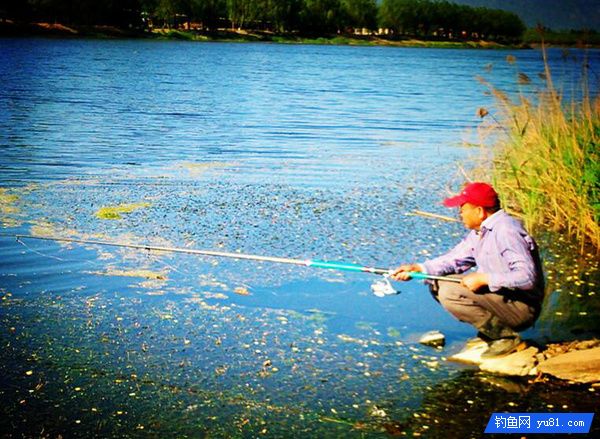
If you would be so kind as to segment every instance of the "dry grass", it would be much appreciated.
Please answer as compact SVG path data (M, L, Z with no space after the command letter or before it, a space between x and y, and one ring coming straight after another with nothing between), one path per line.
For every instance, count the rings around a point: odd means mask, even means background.
M522 94L515 103L501 91L490 86L500 109L499 123L502 128L502 134L492 148L492 181L503 199L503 205L522 219L529 230L550 229L567 234L579 242L581 249L590 244L600 251L600 96L590 96L587 77L583 82L583 100L579 102L564 102L562 95L554 86L550 70L546 61L544 87L530 100ZM526 84L529 78L519 73L519 84Z

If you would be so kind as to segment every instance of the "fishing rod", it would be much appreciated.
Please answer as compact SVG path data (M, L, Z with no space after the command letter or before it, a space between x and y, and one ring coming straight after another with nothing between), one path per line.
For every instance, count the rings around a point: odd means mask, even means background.
M97 240L88 240L73 238L50 236L40 236L24 234L12 234L0 233L0 236L9 237L14 237L18 241L22 239L31 239L92 245L106 246L172 253L179 253L246 260L262 261L328 269L345 271L364 272L386 276L388 276L394 271L389 269L362 266L358 264L342 262L333 262L317 260L307 260L248 254L208 250L190 249L173 247L155 246L144 244L127 244ZM409 276L414 279L431 280L436 280L460 283L460 279L441 276L436 276L418 272L408 272Z

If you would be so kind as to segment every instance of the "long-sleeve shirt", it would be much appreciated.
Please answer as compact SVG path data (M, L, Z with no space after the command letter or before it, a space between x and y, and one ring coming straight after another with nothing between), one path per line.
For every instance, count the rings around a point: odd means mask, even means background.
M520 223L501 209L484 220L479 231L471 230L463 240L447 253L422 264L425 272L434 275L445 275L453 273L462 273L477 265L477 272L486 273L489 277L489 288L490 292L496 292L504 288L512 290L522 290L527 291L529 297L542 300L544 292L544 282L538 250L535 242Z

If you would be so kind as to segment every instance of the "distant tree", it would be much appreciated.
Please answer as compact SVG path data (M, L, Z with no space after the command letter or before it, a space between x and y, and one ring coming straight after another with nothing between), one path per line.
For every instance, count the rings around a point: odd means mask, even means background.
M521 40L526 27L516 14L500 10L454 4L447 0L381 0L379 7L376 0L2 0L0 18L10 18L26 21L50 21L68 24L110 24L122 27L137 26L140 22L142 12L150 15L156 24L170 27L177 26L183 22L200 21L204 26L215 29L222 17L228 17L233 28L269 29L281 32L294 29L315 34L329 34L343 29L384 27L392 29L395 33L424 36L469 37L476 34L481 37L509 42Z
M314 33L333 33L340 29L340 4L339 0L304 0L302 8L300 12L300 24L303 31Z
M157 0L153 13L156 18L161 21L163 26L170 29L176 25L176 18L177 14L182 14L184 9L183 1L179 0Z
M31 21L69 22L72 21L73 12L72 14L73 6L71 0L28 0L22 3L27 3L30 9L31 16L25 18Z
M227 16L227 5L225 0L189 0L190 4L190 11L192 20L201 22L205 28L214 29L217 27L220 18Z
M497 28L498 34L506 38L507 40L512 41L521 40L526 30L526 27L522 20L519 17L519 16L511 12L503 11L499 11L499 24Z
M509 12L480 7L476 8L450 3L445 0L440 1L422 0L383 0L380 6L378 17L380 27L390 28L398 33L427 36L441 29L443 35L455 37L471 37L474 33L487 38L508 40L512 41L520 39L525 29L524 25L517 15Z
M455 24L453 30L453 36L459 36L464 31L469 36L475 33L481 38L484 31L482 27L484 19L485 12L468 6L458 5Z
M33 14L34 9L30 3L26 1L20 0L3 0L0 4L0 19L8 19L20 21L28 20Z
M418 26L418 20L416 14L416 10L417 0L383 0L379 9L378 19L380 27L392 29L396 33L404 34L405 33L416 33Z
M301 8L302 8L303 0L268 0L267 5L265 19L272 24L272 30L282 32L297 29L299 25L299 16Z
M341 0L340 6L344 27L360 28L375 29L377 25L377 5L375 0Z
M441 30L443 36L447 37L465 28L463 23L461 23L461 6L445 1L441 1L438 5L437 19L435 24L436 30Z
M233 28L243 29L248 24L256 21L260 18L264 16L264 12L267 0L227 0L227 7L228 17L231 22Z

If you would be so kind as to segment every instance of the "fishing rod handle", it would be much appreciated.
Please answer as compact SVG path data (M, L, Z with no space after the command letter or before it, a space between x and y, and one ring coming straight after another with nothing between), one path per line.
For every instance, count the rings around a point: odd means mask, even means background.
M451 277L447 276L440 276L430 275L425 273L419 272L410 272L406 273L413 279L432 280L444 281L449 282L458 283L462 282L460 278Z

